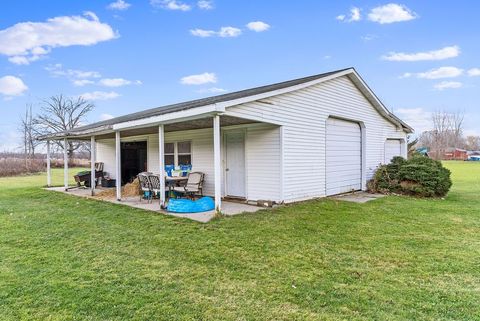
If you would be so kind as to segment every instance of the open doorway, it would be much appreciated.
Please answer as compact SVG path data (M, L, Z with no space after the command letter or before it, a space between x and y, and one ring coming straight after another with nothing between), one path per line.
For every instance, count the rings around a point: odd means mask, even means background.
M136 142L121 142L121 171L122 185L133 181L139 173L147 170L147 141L140 141Z

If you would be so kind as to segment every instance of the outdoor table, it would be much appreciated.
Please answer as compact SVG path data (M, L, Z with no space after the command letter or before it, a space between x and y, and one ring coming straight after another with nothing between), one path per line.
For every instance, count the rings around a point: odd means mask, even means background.
M172 197L172 190L174 186L180 183L186 182L188 179L188 177L177 176L179 177L166 176L165 179L166 183L168 187L169 193L169 197Z

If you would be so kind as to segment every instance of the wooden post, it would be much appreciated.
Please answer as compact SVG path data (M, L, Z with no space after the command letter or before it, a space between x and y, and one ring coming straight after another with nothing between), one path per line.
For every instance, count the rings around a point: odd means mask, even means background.
M47 152L47 157L46 161L47 171L47 187L51 187L51 161L50 146L50 142L48 139L46 144Z
M165 190L165 172L164 151L164 126L162 123L159 127L158 136L159 134L159 166L160 166L159 170L160 176L159 174L160 182L160 208L163 209L166 203Z
M115 134L115 144L116 164L116 197L118 201L121 201L121 142L120 131L116 131Z
M66 137L64 139L64 185L65 191L68 191L68 141Z
M95 163L96 161L96 152L95 147L96 149L95 140L95 136L91 136L90 148L91 154L91 179L90 177L91 183L91 194L93 197L95 193L96 181Z
M214 151L214 178L215 200L215 207L217 212L221 212L221 143L220 120L220 115L215 115L213 119L213 129Z

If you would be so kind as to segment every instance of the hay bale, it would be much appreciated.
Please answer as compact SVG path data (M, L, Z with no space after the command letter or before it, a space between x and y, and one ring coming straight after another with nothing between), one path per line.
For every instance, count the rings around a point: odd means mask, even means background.
M132 183L129 183L122 187L122 197L129 197L140 196L142 193L140 187L140 183L137 177ZM98 192L95 196L95 197L104 199L109 198L115 198L116 196L116 189L114 188L109 188L111 189L106 189Z
M140 184L140 183L137 177L132 183L129 183L125 185L122 189L122 195L129 197L137 196L141 195Z

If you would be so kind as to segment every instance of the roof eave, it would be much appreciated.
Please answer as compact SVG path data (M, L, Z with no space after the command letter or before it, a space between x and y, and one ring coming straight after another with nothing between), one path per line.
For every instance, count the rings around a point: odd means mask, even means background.
M402 128L406 133L413 133L414 129L396 116L391 112L388 109L363 79L354 68L351 68L351 73L350 71L349 76L354 78L350 78L355 84L360 85L360 89L366 97L376 108L383 116L389 120L398 127Z
M80 138L95 135L107 134L113 132L112 126L101 126L90 129L81 131L75 130L67 131L56 133L45 135L41 135L37 137L37 140L42 141L53 140L57 140L67 138Z

